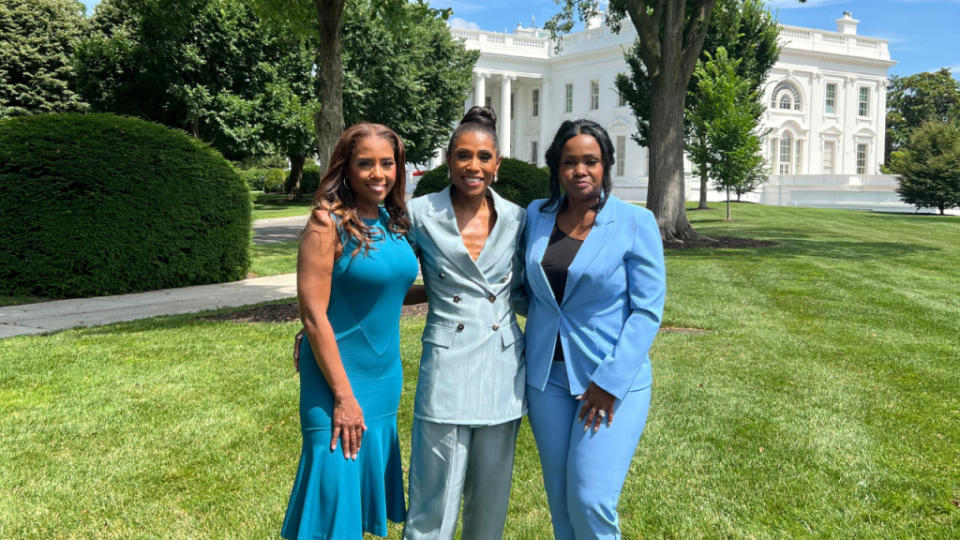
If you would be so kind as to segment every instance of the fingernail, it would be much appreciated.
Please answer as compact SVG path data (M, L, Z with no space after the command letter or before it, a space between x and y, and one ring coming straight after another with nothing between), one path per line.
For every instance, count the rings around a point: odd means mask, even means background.
M575 396L576 401L577 400L581 400L583 396L582 394Z
M583 430L585 432L587 432L589 428L590 427L586 424L585 423Z
M598 432L599 428L598 424L597 426L596 424L593 429L593 432L596 433Z

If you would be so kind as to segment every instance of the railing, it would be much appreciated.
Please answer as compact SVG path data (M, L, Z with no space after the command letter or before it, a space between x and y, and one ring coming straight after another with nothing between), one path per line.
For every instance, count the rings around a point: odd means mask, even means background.
M550 41L545 39L477 30L451 29L451 35L456 39L464 39L469 48L484 50L492 49L499 50L514 48L518 48L524 51L541 53L546 56Z
M822 30L809 30L797 27L781 26L780 40L786 42L793 48L802 49L806 47L814 51L831 52L864 56L882 59L890 59L886 41L879 39Z

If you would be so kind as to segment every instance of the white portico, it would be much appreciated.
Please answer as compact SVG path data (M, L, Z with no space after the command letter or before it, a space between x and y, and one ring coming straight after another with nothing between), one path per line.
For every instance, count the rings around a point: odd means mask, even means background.
M857 21L848 12L836 21L837 31L781 26L781 54L763 90L766 104L764 155L769 168L770 182L750 198L770 203L859 207L860 203L841 204L851 191L873 190L870 207L903 206L892 191L895 181L880 172L884 146L887 69L893 65L886 40L856 35ZM597 18L589 22L585 30L566 36L559 54L545 30L519 27L512 34L452 29L453 35L481 53L474 70L474 92L464 105L485 104L494 108L498 116L498 135L503 154L544 166L544 153L561 121L588 117L606 128L615 146L617 161L612 176L616 192L624 198L645 201L648 172L647 151L630 138L636 130L633 113L615 89L615 76L628 70L623 56L637 37L629 23L616 35ZM691 199L696 199L697 180L689 176L687 184ZM822 192L804 202L803 190ZM821 186L828 185L827 191L847 191L847 195L825 193ZM778 199L769 197L775 188Z

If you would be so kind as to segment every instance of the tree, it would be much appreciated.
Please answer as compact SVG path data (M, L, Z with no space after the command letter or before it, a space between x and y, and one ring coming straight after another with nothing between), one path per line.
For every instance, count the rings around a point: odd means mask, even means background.
M753 91L759 91L766 80L768 73L779 57L779 28L776 22L761 0L718 0L705 37L700 60L705 61L708 55L716 55L718 47L725 47L730 57L740 59L736 74L750 82ZM618 75L616 82L617 89L630 105L637 122L638 131L633 138L640 144L646 146L649 127L649 105L650 83L640 53L640 40L625 55L629 73ZM699 106L696 80L692 77L688 84L685 105L685 138L688 142L686 148L692 160L698 167L701 176L699 209L707 209L707 181L709 176L703 156L694 154L697 140L703 145L702 134L691 134L690 116Z
M3 0L0 4L0 118L38 113L81 111L87 106L70 87L74 74L71 59L75 41L84 34L86 26L83 4L75 0Z
M899 186L896 190L904 202L915 205L919 209L925 207L936 207L942 216L947 208L960 207L960 129L957 125L938 121L930 121L915 129L902 149L891 153L891 168L898 176Z
M960 123L960 82L955 79L946 67L934 72L920 73L904 77L892 76L888 88L886 125L887 123L885 163L890 164L890 153L899 149L908 141L912 132L928 121L936 121L950 123Z
M751 189L764 178L759 129L759 119L764 109L758 90L753 89L753 82L740 76L737 72L741 59L730 59L724 47L718 47L715 58L707 52L706 59L698 62L694 76L698 106L687 114L691 129L688 147L703 176L708 172L719 190L725 190L727 194L726 207L726 219L730 221L730 190L736 190L739 194Z
M647 206L656 216L664 241L682 241L699 236L692 228L686 217L684 201L683 152L683 131L686 90L702 48L708 26L717 0L610 0L608 22L617 32L622 20L627 16L637 30L640 47L639 54L650 81L650 89L648 103L649 117L648 147L650 154L650 174L648 188ZM555 35L572 29L574 13L579 13L584 20L596 14L599 2L595 0L558 0L562 11L546 24Z

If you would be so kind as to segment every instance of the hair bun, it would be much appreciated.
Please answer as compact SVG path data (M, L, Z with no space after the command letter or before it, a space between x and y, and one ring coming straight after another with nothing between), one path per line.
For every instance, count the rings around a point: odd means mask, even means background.
M474 123L489 127L495 131L497 118L496 114L492 108L485 106L474 106L469 109L460 122L460 125L470 123Z

